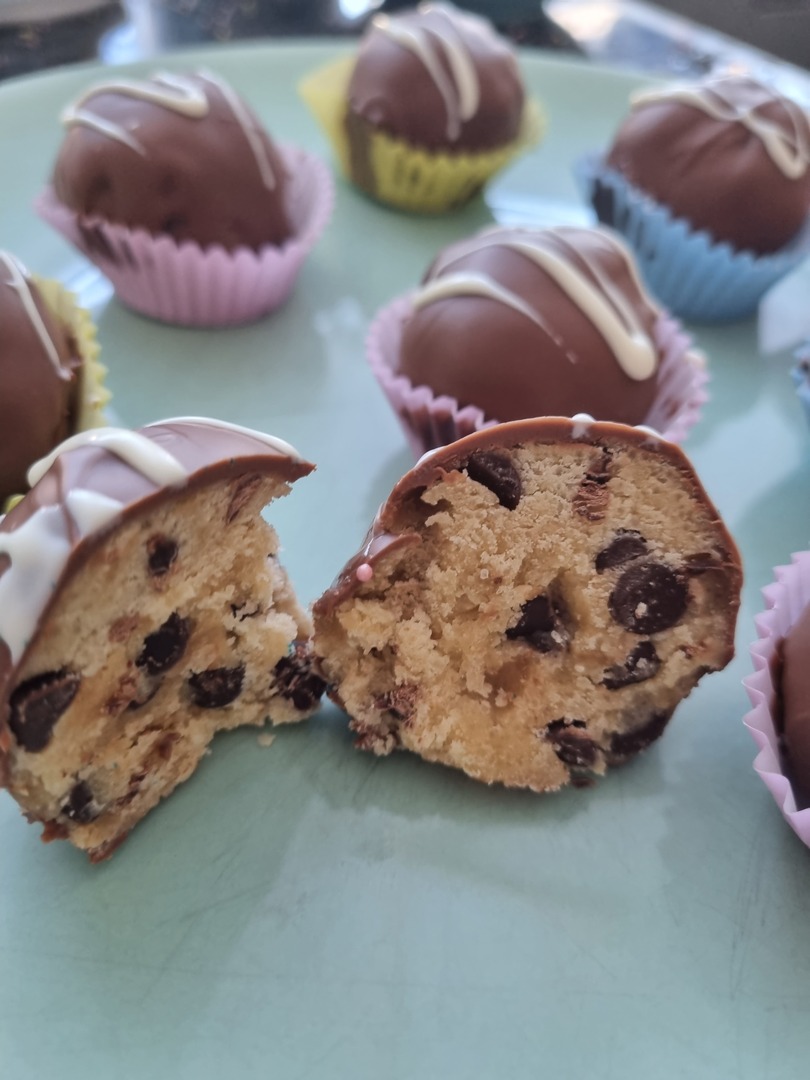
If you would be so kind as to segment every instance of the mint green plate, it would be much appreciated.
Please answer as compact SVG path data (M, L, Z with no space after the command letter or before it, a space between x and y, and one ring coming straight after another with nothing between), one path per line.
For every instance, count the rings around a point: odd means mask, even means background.
M657 747L592 787L547 797L490 789L404 754L381 760L354 751L342 715L330 705L310 724L280 731L271 748L258 745L255 730L220 737L196 776L145 821L109 863L94 868L66 844L43 846L7 796L0 796L0 1077L4 1080L260 1080L428 1080L526 1078L774 1080L808 1075L807 995L810 976L810 855L786 826L752 768L755 747L740 721L748 705L741 685L761 586L810 536L809 438L787 374L789 357L759 358L753 322L697 333L712 362L712 400L687 449L745 553L747 584L735 664L699 685ZM378 503L410 462L403 436L364 363L363 332L377 307L416 281L438 247L490 221L583 221L569 167L578 154L606 142L638 78L525 53L522 63L531 88L550 114L546 140L495 183L486 199L451 217L425 220L389 213L338 183L336 214L285 309L256 326L218 333L170 329L136 317L111 300L99 275L34 217L30 201L47 176L60 136L57 111L100 72L77 68L0 86L0 242L38 271L72 284L95 309L117 415L130 425L178 414L209 414L260 427L293 442L319 469L273 512L300 596L315 599L357 545ZM278 137L329 154L321 135L295 93L296 79L335 54L334 46L289 44L195 53L171 59L172 66L208 64L234 81Z

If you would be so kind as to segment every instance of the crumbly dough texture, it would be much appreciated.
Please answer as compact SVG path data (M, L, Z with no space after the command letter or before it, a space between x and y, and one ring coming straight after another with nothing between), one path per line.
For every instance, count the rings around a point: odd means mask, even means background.
M6 785L31 820L45 822L44 839L67 838L97 861L110 854L140 818L193 772L216 731L246 724L295 722L314 711L323 685L310 673L307 642L311 627L279 562L276 532L259 516L264 505L290 488L274 476L243 475L190 491L132 518L114 530L60 593L19 673L11 697Z
M438 479L396 501L394 521L381 512L389 534L417 534L420 543L393 542L374 561L371 581L353 584L340 600L315 606L315 647L335 700L349 712L358 747L383 755L402 747L486 782L543 791L582 782L641 751L661 734L674 708L705 672L722 668L731 659L740 583L739 563L733 544L693 476L669 457L606 438L600 444L518 445L473 456L466 467L442 472Z

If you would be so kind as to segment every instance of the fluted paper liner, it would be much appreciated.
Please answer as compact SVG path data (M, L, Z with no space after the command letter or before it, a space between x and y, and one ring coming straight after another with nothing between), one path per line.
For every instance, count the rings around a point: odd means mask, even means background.
M737 320L753 315L765 292L800 264L810 253L810 220L794 241L775 253L766 255L734 249L728 242L715 242L707 231L693 229L685 219L675 217L667 208L628 183L622 175L606 166L597 155L589 155L576 164L575 173L585 197L594 208L598 218L622 234L635 254L642 276L651 293L679 318L708 323Z
M197 327L229 326L253 321L279 307L289 297L305 258L321 234L331 214L334 196L331 175L323 161L297 147L281 146L281 152L289 173L287 209L294 232L292 237L279 246L267 245L258 250L242 247L229 252L217 244L204 249L191 242L177 243L171 238L93 218L83 218L57 201L52 189L47 187L34 204L41 217L72 243L109 278L120 301L137 312L168 323Z
M370 172L373 178L373 190L353 174L345 120L346 116L348 87L355 61L355 57L344 57L314 72L299 84L299 93L329 138L345 176L379 201L403 210L420 213L442 213L466 203L499 171L514 157L540 140L545 124L541 109L534 101L526 102L520 133L516 139L493 151L456 153L426 150L368 126Z
M79 376L79 409L75 429L71 434L101 426L109 422L103 410L112 398L105 384L107 369L99 360L100 351L95 326L88 312L77 304L75 296L58 282L32 273L31 279L38 289L44 301L56 320L70 327L82 360ZM0 505L0 512L6 512L23 496L15 495L8 498L4 505Z
M379 311L369 329L366 344L367 359L391 406L399 418L411 447L416 456L497 423L497 419L487 419L481 409L474 406L460 407L457 400L445 395L437 396L426 386L414 386L408 378L397 371L403 327L412 310L413 291L394 300ZM669 441L681 443L697 421L708 396L705 389L708 377L703 355L692 349L692 341L677 321L667 314L662 314L655 329L655 344L661 355L658 392L651 408L642 423L654 429ZM597 419L611 420L606 416Z
M777 697L774 673L779 645L810 602L810 552L793 553L791 564L774 568L775 581L763 589L766 610L755 618L758 639L750 648L755 673L742 680L753 708L743 718L759 749L753 767L773 796L784 818L805 845L810 846L810 808L798 810L790 782L784 773L774 713Z

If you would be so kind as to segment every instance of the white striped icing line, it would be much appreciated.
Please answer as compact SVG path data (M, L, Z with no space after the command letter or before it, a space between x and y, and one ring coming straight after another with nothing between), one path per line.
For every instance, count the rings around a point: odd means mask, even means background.
M116 79L95 84L64 110L61 117L62 123L68 128L79 125L85 126L126 145L143 156L147 151L132 133L122 126L100 116L84 106L94 95L102 93L114 93L155 104L192 119L202 119L211 109L204 90L198 86L188 77L171 73L159 73L151 80ZM210 71L199 72L199 77L217 88L231 110L249 145L263 184L271 191L275 188L277 180L259 130L246 107L232 87Z
M62 366L56 346L49 334L35 302L29 286L26 270L16 258L6 251L0 251L0 260L6 267L10 276L10 280L3 283L17 292L26 313L53 367L60 378L68 378L69 375Z
M461 132L461 124L475 116L480 104L480 83L473 59L461 36L461 29L476 35L494 48L502 44L484 19L458 11L451 4L430 3L418 5L418 14L439 14L445 19L445 25L436 24L426 27L409 27L395 16L379 15L372 20L372 26L391 40L410 51L420 59L442 97L447 117L446 133L449 141L457 141ZM450 68L452 79L448 79L437 49L442 51ZM505 54L510 51L503 47Z
M796 103L773 94L765 87L761 87L761 100L746 107L734 102L723 90L725 79L719 78L699 85L677 84L634 93L630 99L632 107L672 100L691 105L717 120L741 124L760 140L774 164L788 179L797 179L804 175L810 163L810 120ZM778 124L758 114L757 109L776 100L783 106L793 131L788 131Z
M551 233L568 252L583 259L596 280L598 288L570 262L562 258L545 244L543 235L511 233L505 236L496 231L488 231L458 246L451 257L438 261L434 273L441 275L443 270L465 256L488 247L503 247L517 252L532 260L553 278L605 338L623 371L636 381L650 378L658 366L656 349L630 304L610 279L559 232ZM413 303L418 307L452 295L485 295L508 305L530 318L564 348L539 311L483 274L460 274L438 276L417 292ZM646 297L632 261L625 247L605 230L592 230L607 244L611 246L621 255L641 296ZM438 290L435 286L443 280L448 281L448 288ZM647 301L653 311L656 306Z
M61 113L61 122L68 128L79 125L88 127L108 137L123 143L142 155L146 152L139 141L123 127L103 118L84 106L94 95L105 93L118 94L155 104L188 117L199 119L208 114L209 106L206 94L187 77L170 73L159 73L152 80L114 79L94 84Z

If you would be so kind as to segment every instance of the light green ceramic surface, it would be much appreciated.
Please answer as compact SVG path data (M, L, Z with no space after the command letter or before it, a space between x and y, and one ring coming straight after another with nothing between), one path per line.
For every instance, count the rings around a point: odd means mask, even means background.
M687 446L744 553L747 581L735 663L701 683L652 751L588 789L544 797L492 789L404 754L381 760L354 751L341 714L333 707L261 748L254 730L219 738L197 775L143 823L109 863L94 868L66 844L42 845L8 796L0 795L0 1077L4 1080L265 1080L450 1080L456 1078L639 1080L792 1080L810 1069L810 854L790 832L752 768L755 747L741 723L753 617L772 568L810 540L810 439L788 377L789 357L759 358L753 323L696 332L712 363L712 400ZM193 332L154 325L109 302L95 272L36 219L29 203L47 174L59 139L58 110L97 70L75 69L0 87L0 242L41 273L72 283L94 304L118 417L133 425L171 415L210 414L269 430L292 442L319 467L273 515L300 596L314 599L356 547L377 505L411 461L403 438L363 359L363 333L376 307L415 282L437 248L491 220L581 220L569 167L578 154L606 142L636 78L526 54L522 63L530 86L550 114L547 140L495 183L487 199L454 216L425 221L380 209L338 182L336 213L286 308L260 324L233 331ZM330 46L283 45L182 56L217 68L245 93L276 136L328 154L321 134L295 94L296 79L335 53Z

